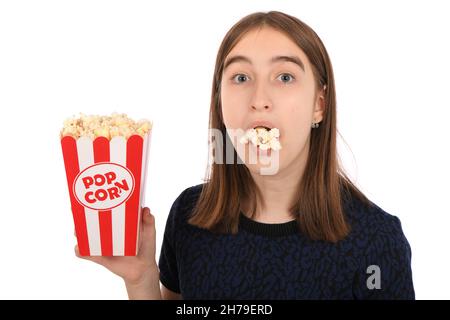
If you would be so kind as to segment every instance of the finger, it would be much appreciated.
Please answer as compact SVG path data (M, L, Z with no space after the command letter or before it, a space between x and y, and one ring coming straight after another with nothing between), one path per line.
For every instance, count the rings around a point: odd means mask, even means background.
M144 208L143 213L143 227L141 235L141 242L140 255L143 254L151 259L155 259L156 236L155 221L155 217L151 213L149 208Z
M153 214L152 216L150 209L147 207L143 209L143 228L149 228L153 231L155 228L155 218Z
M141 211L141 215L140 220L141 218L139 225L139 233L138 238L139 236L138 248L138 252L142 251L141 250L143 239L142 234L143 236L144 222L144 217L146 210L146 208L142 208Z
M148 207L144 207L142 211L142 226L143 228L154 225L154 217L151 213L150 209Z
M143 216L144 222L148 222L151 221L147 218L152 217L154 216L151 213L151 212L150 208L146 207L144 208L143 209Z
M144 209L143 207L141 211L141 215L140 219L141 218L139 231L140 233L138 234L142 235L142 233L145 221L144 223L144 219L146 213L147 215L147 211L150 209L146 207ZM139 243L139 247L142 241L142 237L140 237Z
M78 245L75 245L74 251L75 249L75 255L79 258L90 261L94 262L103 266L107 268L109 267L110 260L109 258L111 257L101 256L82 256L79 251Z

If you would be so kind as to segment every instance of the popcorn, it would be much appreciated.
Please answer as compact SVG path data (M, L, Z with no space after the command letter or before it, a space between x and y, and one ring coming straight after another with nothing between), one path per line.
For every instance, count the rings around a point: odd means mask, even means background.
M150 131L152 127L152 122L145 120L135 121L129 118L124 114L112 113L111 116L107 116L89 115L81 114L77 117L70 118L64 121L63 129L61 131L61 138L65 136L71 136L77 139L85 136L94 139L101 136L110 139L117 136L122 136L127 139L131 136L135 134L143 136Z
M264 127L257 127L252 129L248 129L244 135L240 138L240 143L246 144L250 141L253 145L258 146L261 150L265 150L272 149L276 151L281 149L281 145L279 141L279 129L273 128L269 130Z

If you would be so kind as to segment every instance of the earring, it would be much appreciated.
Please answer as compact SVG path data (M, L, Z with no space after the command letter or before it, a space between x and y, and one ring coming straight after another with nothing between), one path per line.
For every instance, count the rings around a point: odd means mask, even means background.
M319 127L319 123L313 122L311 126L314 130L315 129Z

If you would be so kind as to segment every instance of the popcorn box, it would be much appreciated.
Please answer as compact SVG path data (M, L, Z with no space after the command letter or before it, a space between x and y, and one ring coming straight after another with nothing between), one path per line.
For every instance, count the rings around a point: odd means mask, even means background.
M141 206L144 202L146 174L151 136L151 130L143 135L134 134L127 138L123 136L115 136L110 140L105 137L98 137L94 138L84 136L77 138L70 136L61 137L62 150L73 216L80 255L85 256L133 256L137 254L141 216Z

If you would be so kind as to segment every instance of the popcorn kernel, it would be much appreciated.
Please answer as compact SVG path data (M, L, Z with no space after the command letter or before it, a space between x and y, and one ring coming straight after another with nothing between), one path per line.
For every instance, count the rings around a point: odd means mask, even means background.
M149 132L152 128L152 123L147 120L134 121L125 114L112 113L110 116L87 115L80 113L80 116L67 119L63 122L63 128L61 131L61 137L67 136L71 136L77 139L77 138L85 136L93 139L101 136L110 139L117 136L121 136L128 138L134 134L137 134L143 136Z

